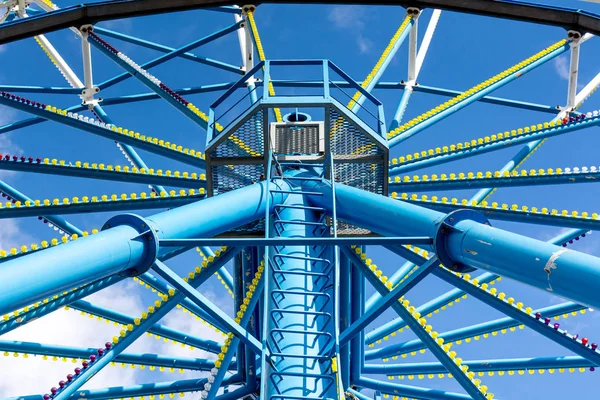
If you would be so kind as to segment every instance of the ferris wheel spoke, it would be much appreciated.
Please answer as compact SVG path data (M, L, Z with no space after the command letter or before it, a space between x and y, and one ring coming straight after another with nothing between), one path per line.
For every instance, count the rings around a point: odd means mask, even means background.
M552 168L527 171L522 169L519 174L514 169L512 173L499 171L491 172L482 172L454 173L429 176L425 175L412 177L408 175L395 177L393 182L389 184L389 190L397 190L418 192L423 191L454 190L492 187L496 188L507 187L526 187L540 185L549 185L579 183L594 183L599 181L600 171L595 165L591 167L572 168Z
M15 93L31 93L58 94L80 94L81 90L71 87L64 87L50 86L46 87L40 86L34 86L12 85L0 85L0 91L7 91Z
M153 335L159 338L172 341L174 343L190 346L194 348L216 354L220 351L222 344L211 340L207 340L195 335L177 330L158 323L157 323L147 330L147 335ZM108 308L99 306L83 300L78 300L69 304L68 308L75 310L87 315L102 319L108 322L117 324L128 327L138 326L141 322L141 318L135 318L130 316Z
M500 169L501 173L509 172L509 173L520 167L532 153L536 151L545 143L545 139L541 140L536 140L528 143L511 159ZM576 109L580 107L600 85L600 72L575 96L574 100ZM487 188L485 189L481 189L472 199L480 202L492 194L497 189L491 188ZM551 122L557 122L562 119L567 115L566 110L562 110ZM583 37L580 42L583 40Z
M415 18L414 24L411 30L409 40L408 65L408 77L402 92L401 98L389 127L387 131L393 131L399 126L403 116L408 106L408 103L412 94L415 89L419 74L441 15L441 10L435 9L432 14L420 46L417 53L417 43L418 19Z
M598 110L567 119L566 122L562 120L547 122L508 131L461 143L425 150L397 158L392 160L390 175L395 175L424 167L428 167L483 154L534 141L538 142L547 138L574 132L600 124L600 117Z
M488 398L486 394L487 388L479 385L466 375L467 370L461 367L461 364L455 354L450 354L448 345L444 345L443 339L439 338L437 332L433 331L431 325L427 325L427 321L416 310L414 306L409 306L409 301L404 297L390 304L391 308L402 318L416 335L424 342L434 355L453 375L458 382L467 392L474 399L479 399L484 400ZM367 262L366 254L362 251L360 247L351 248L343 247L344 253L357 268L359 268L365 277L383 298L391 291L386 285L387 279L383 279L380 273L366 273L365 269L371 272L371 267ZM424 271L429 271L431 267L435 267L439 262L435 256L431 259L423 263ZM438 268L431 268L432 272Z
M233 278L229 272L225 268L221 268L216 274L218 278L229 292L233 295L234 286L233 282ZM207 246L200 246L195 249L203 259L204 263L211 257L215 258L215 254L211 248Z
M5 315L0 322L0 334L4 334L9 332L67 305L117 283L124 279L122 276L114 275L83 286L69 292L59 294L42 300L20 310Z
M194 317L202 323L206 323L217 332L223 334L225 329L222 325L218 324L206 311L186 298L180 304L177 308L181 308L185 312ZM170 293L175 289L146 271L144 274L133 278L134 281L138 281L140 284L153 291L156 291L159 297L163 298L165 294ZM207 267L211 261L208 258L202 265L194 268L194 270L189 273L187 279L193 279L195 275L201 273L203 269ZM221 272L226 269L223 265L217 272ZM215 255L212 260L222 255L219 251L219 256Z
M411 12L408 11L403 21L382 53L376 64L361 84L361 87L370 93L376 85L406 38L414 27L417 16ZM359 90L353 96L351 101L345 106L356 114L362 106L363 103L366 98Z
M408 272L398 284L392 288L391 284L385 285L389 291L374 304L370 310L365 310L365 313L340 334L339 345L342 346L353 338L357 333L361 331L372 322L386 309L390 307L392 303L398 302L407 292L429 274L433 268L437 267L438 259L434 257L415 269ZM376 265L372 263L368 266L362 263L358 265L364 275L373 273L381 275L383 272L378 270ZM384 284L388 282L386 277ZM369 267L367 269L362 267Z
M20 355L39 355L44 356L44 360L48 357L56 358L69 359L74 362L78 359L87 359L89 355L97 352L97 348L87 348L39 343L16 341L8 341L0 340L0 352L5 352L5 356L10 352ZM173 368L183 370L208 371L214 367L214 361L199 358L183 357L174 357L170 355L152 354L122 353L113 361L116 363L124 363L131 364L135 366L148 366Z
M61 230L70 234L82 235L84 233L80 229L70 223L59 216L50 215L40 217L56 226ZM3 193L12 200L15 200L15 203L20 202L24 203L28 201L33 203L33 200L28 197L24 194L2 181L0 181L0 192Z
M502 375L507 372L512 372L511 376L517 371L533 371L531 370L544 371L549 370L553 372L559 369L561 373L566 369L574 369L596 367L594 364L582 357L576 356L558 356L556 357L547 357L504 359L476 360L465 361L463 364L468 366L470 371L479 373L484 372L502 372ZM432 374L444 374L448 372L441 363L431 362L426 362L422 363L411 363L388 365L366 364L362 372L373 374L384 374L392 378L396 376L401 379L409 376L422 378L425 375L429 375L428 378L433 378Z
M493 203L489 207L486 201L479 204L464 199L461 201L455 198L451 199L444 197L439 201L436 195L430 199L425 196L425 199L419 199L406 193L401 193L399 198L410 203L420 205L428 208L446 213L460 209L470 209L479 211L491 219L562 227L573 228L580 230L600 230L600 215L597 213L588 214L587 212L581 212L564 210L560 211L556 209L541 208L524 206Z
M202 128L207 130L207 125L208 117L197 109L193 104L186 100L142 67L137 64L123 53L116 49L93 32L89 32L88 37L90 43L106 56L128 72L132 76L134 77L191 120Z
M0 156L0 170L25 172L58 176L66 176L102 180L131 183L138 183L152 185L165 185L183 188L197 188L206 186L204 174L175 171L174 176L171 171L148 169L117 165L77 161L73 163L60 160L46 158L20 157L5 154ZM158 193L166 190L162 189Z
M208 381L208 378L193 378L193 379L159 382L155 382L130 386L119 386L96 389L82 390L78 390L77 394L90 400L99 400L119 398L125 398L149 396L195 392L201 390ZM240 384L239 375L235 374L226 378L222 385L229 385ZM41 395L35 396L21 396L26 400L41 400ZM234 391L230 393L240 394L240 392Z
M458 301L467 297L464 291L455 288L438 297L431 300L417 308L418 312L429 317ZM397 331L401 332L409 327L401 318L397 318L368 333L365 333L365 343L372 347ZM580 237L585 237L589 232L586 230L580 230L574 229L562 233L547 241L548 243L560 246L566 247L568 243L573 243L573 240L579 240ZM500 276L489 272L485 272L475 278L480 285L492 285L496 282L501 280ZM419 250L419 254L414 254L414 259L406 263L401 269L409 268L415 265L411 262L421 263L428 255ZM377 292L368 299L365 309L380 297ZM393 285L398 283L398 279L390 279ZM409 251L418 252L417 247L412 247ZM397 248L388 247L391 251L396 251ZM402 257L406 252L396 253Z
M150 61L144 63L139 66L140 69L149 70L149 69L162 64L170 60L183 54L187 53L191 50L211 42L233 32L237 31L240 27L241 22L239 23L235 23L195 41L165 54ZM97 85L103 90L132 77L131 72L124 72ZM149 88L153 91L153 86Z
M258 30L254 16L254 10L250 9L245 12L250 29L251 37L253 41L257 51L260 61L263 62L266 60L265 54L261 39ZM270 79L270 75L268 75L269 81L267 89L270 96L275 97L275 92L274 87ZM281 112L279 108L274 108L273 111L275 118L277 122L282 122L282 117ZM265 69L263 66L263 73Z
M111 124L107 124L87 117L56 108L52 106L15 96L3 91L0 96L0 104L6 105L13 108L23 111L72 127L97 135L113 140L131 145L148 151L157 154L201 168L205 168L205 162L202 153L179 146L154 138L145 136Z
M596 365L600 364L600 352L596 352L596 348L587 347L587 339L582 341L576 336L571 337L565 330L559 328L559 324L551 325L549 317L534 313L530 308L523 310L518 307L519 303L514 303L514 299L510 298L507 299L505 293L500 293L496 296L496 290L487 290L472 281L469 276L465 275L460 277L449 271L442 268L435 269L433 274L462 290L508 316L511 317L563 347L588 360Z
M94 26L94 32L103 34L103 35L141 46L142 47L148 48L159 51L163 53L168 53L177 51L177 49L132 36L97 26ZM240 67L216 60L195 55L189 52L179 54L179 57L202 64L207 65L238 74L243 75L244 71L240 69Z
M465 293L458 289L452 289L444 294L425 303L417 307L417 311L423 315L430 317L434 314L444 310L448 307L466 297ZM394 336L396 332L401 333L406 329L410 329L401 318L396 318L392 320L368 333L365 333L365 343L370 347L374 347L375 343L379 344L382 340L386 341L389 336ZM497 275L488 273L483 273L476 278L482 283L488 283L492 285L501 278Z
M416 386L399 384L395 383L379 381L365 377L361 377L358 383L362 386L369 389L376 390L389 395L428 400L472 400L473 398L469 395L462 394ZM359 392L350 389L350 392L353 393L362 400L372 399Z
M456 342L470 342L472 339L477 340L482 336L486 338L492 333L502 331L506 333L508 329L513 330L521 325L521 322L509 317L506 317L498 319L463 327L455 330L439 333L439 337L443 338L445 343L451 343L454 345L462 344ZM389 358L396 358L400 356L404 358L409 354L427 349L427 346L419 339L412 340L393 344L378 349L365 351L365 360L383 359L386 363ZM565 302L563 303L531 311L535 313L539 312L546 317L555 317L587 309L587 307L571 302Z
M439 121L447 117L478 100L488 94L514 80L550 60L551 60L570 49L567 40L560 41L485 81L444 103L400 126L394 130L388 133L388 137L390 148L407 139Z
M12 203L5 203L10 208L0 207L0 219L22 217L28 217L49 214L53 219L57 215L77 214L95 212L104 212L130 210L140 210L159 209L176 207L206 198L205 191L202 187L197 193L193 188L189 191L182 190L178 193L170 191L174 194L169 194L164 190L159 196L155 192L147 193L143 192L138 196L135 192L130 195L124 193L120 195L83 196L81 200L77 197L60 199L56 198L51 201L47 199L43 200L27 200L12 207Z
M167 295L167 300L163 302L159 301L148 307L148 312L144 312L140 319L140 324L126 330L121 331L120 336L114 338L109 350L96 359L96 355L90 363L86 363L86 367L60 390L53 398L56 400L66 400L86 382L134 342L149 329L157 323L169 312L187 296L182 292L173 292L173 295ZM199 275L185 283L186 287L191 286L196 287L202 284L214 272L224 265L230 258L229 256L235 255L240 249L233 249L209 264L204 274Z

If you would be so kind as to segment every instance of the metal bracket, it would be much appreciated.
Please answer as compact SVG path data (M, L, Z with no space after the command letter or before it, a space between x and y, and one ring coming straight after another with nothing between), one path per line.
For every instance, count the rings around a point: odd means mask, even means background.
M240 8L242 8L242 13L245 17L247 14L247 12L253 12L256 10L256 6L253 4L246 4L248 5L244 5Z
M79 31L81 35L82 45L82 53L84 72L84 87L81 93L82 104L87 106L91 109L99 104L102 100L102 98L95 99L94 95L100 92L100 88L93 85L92 65L91 56L91 48L88 39L89 32L93 31L93 26L89 24L80 27Z
M130 269L124 271L120 273L121 276L130 277L137 276L142 274L149 270L156 260L158 256L159 246L159 237L157 232L149 221L138 215L134 214L120 214L109 219L102 227L102 231L119 226L125 225L133 228L140 234L133 239L144 241L146 250L143 259L140 264Z
M448 252L446 244L448 235L453 232L461 232L455 227L460 221L469 220L483 224L490 225L489 220L481 213L473 210L463 209L456 210L444 216L438 223L438 228L434 240L434 248L438 258L445 267L453 271L462 273L474 271L476 268L463 264L453 259Z
M411 7L410 7L406 9L407 14L413 15L415 18L419 16L421 11L419 8Z

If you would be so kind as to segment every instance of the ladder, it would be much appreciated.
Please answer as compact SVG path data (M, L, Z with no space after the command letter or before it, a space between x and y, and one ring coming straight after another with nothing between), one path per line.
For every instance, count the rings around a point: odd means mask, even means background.
M266 251L267 265L264 307L263 358L261 385L261 398L277 400L315 399L332 400L341 398L340 380L337 371L337 307L336 278L337 266L334 247L317 245L313 246L274 246ZM274 205L272 219L267 215L265 230L268 236L280 238L293 237L331 237L331 231L324 208L315 207L310 204L310 197L321 196L323 193L304 188L308 181L321 181L327 168L323 166L321 174L312 176L283 176L283 169L296 163L280 163L274 157L270 160L267 175L267 182L286 181L293 189L283 190L272 184L267 186L270 193L284 193L288 195L285 202ZM276 164L272 169L271 160ZM333 230L335 236L335 224Z

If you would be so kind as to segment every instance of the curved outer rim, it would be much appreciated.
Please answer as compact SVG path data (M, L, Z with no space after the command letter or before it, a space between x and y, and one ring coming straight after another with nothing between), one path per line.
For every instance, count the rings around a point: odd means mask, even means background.
M0 44L6 43L25 38L74 26L76 27L101 21L139 16L220 6L233 6L240 1L228 0L159 0L113 0L102 2L68 7L37 16L0 25ZM554 7L519 1L495 0L471 0L467 2L456 2L456 0L332 0L262 0L255 3L335 4L395 5L404 7L435 8L466 13L517 20L562 27L566 29L578 31L582 34L589 33L600 35L600 15L570 8Z

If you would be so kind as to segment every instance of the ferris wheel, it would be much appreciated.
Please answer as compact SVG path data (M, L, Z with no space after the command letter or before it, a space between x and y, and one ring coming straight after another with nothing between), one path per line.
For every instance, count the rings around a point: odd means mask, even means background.
M600 103L592 96L600 84L595 35L600 34L600 16L588 11L506 0L341 2L335 1L245 4L212 0L125 0L61 6L49 0L4 0L0 2L0 221L0 396L24 400L201 398L206 399L502 399L557 398L595 399L593 373L600 362L594 308L600 305L600 264L592 232L600 228L600 217L595 200L600 167L594 166ZM564 84L544 82L553 67Z

